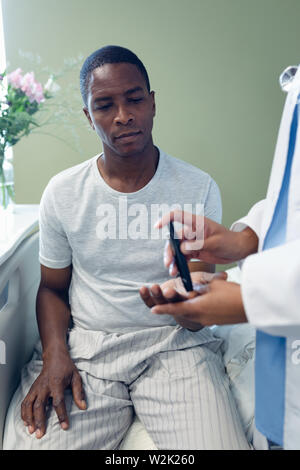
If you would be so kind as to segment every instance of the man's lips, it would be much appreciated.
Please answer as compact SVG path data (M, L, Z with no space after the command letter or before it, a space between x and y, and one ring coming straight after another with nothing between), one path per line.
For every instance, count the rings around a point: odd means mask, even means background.
M141 133L141 131L137 131L135 132L131 132L120 134L120 135L115 137L116 140L125 138L135 136Z

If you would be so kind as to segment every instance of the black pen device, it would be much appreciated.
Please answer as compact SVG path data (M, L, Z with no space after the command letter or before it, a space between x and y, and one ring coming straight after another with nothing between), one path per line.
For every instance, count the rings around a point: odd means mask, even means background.
M180 249L180 245L181 241L180 239L174 237L174 226L172 220L169 224L170 232L170 240L173 251L175 257L175 261L182 281L185 288L187 292L193 291L193 287L191 278L187 262L185 258Z

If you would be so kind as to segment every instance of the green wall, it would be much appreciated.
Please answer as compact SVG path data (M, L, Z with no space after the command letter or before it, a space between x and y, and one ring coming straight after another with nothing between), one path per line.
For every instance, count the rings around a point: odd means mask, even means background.
M99 47L108 44L124 45L136 52L148 69L152 89L156 92L157 113L154 129L154 142L168 152L201 168L211 174L220 186L223 199L223 222L227 225L247 212L251 205L265 195L281 113L285 97L278 85L279 74L286 66L298 63L300 58L300 0L294 0L87 0L2 0L7 57L11 71L19 66L25 71L35 70L37 78L42 80L42 68L47 65L52 70L61 69L65 59L81 54L85 57ZM14 149L15 165L16 199L17 203L38 203L44 188L51 176L64 169L91 157L100 151L101 145L94 134L89 130L82 112L79 94L78 68L66 75L63 80L75 127L76 139L60 125L47 131L67 140L72 147L47 135L32 135L20 142ZM18 53L20 49L41 58L41 65L33 64Z

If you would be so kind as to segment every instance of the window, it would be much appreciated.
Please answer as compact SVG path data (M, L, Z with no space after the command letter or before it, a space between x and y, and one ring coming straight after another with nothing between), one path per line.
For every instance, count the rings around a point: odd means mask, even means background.
M4 71L6 67L6 56L5 52L4 33L3 26L2 7L2 0L0 0L0 72Z
M0 73L4 71L6 68L6 54L5 50L4 33L3 23L2 6L2 0L0 0ZM12 150L12 148L8 148L5 153L5 157L12 159L13 155ZM2 98L1 93L1 87L0 90L0 103ZM0 105L1 107L1 102Z

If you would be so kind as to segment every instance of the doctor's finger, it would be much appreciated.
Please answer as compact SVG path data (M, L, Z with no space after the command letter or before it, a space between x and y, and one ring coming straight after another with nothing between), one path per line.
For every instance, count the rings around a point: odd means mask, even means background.
M214 280L226 280L228 276L226 272L222 271L215 273L206 272L202 271L196 271L191 273L191 276L193 284L207 284Z
M156 222L154 227L159 229L166 225L171 221L178 222L185 225L190 226L195 229L196 229L198 223L200 223L204 218L203 216L197 215L179 210L174 210L165 215L160 219Z
M187 256L187 257L191 257L199 254L203 248L204 244L204 240L202 237L192 240L186 240L181 243L180 248L183 254Z
M178 272L177 265L176 267L173 251L169 241L167 241L164 248L164 263L165 267L169 268L169 275L172 276L176 276Z
M181 227L176 229L176 235L177 239L184 241L191 241L195 242L200 240L203 245L204 241L204 228L203 224L202 226L200 220L197 224L196 228L194 228L194 224L186 225L186 224Z
M189 300L184 300L186 301L166 303L167 304L159 305L154 306L151 310L152 313L160 315L163 314L173 315L176 320L176 316L181 316L186 315L188 316L192 311L191 304L190 306Z
M173 252L169 241L168 240L165 244L164 251L164 263L165 267L169 268L169 267L173 260Z

